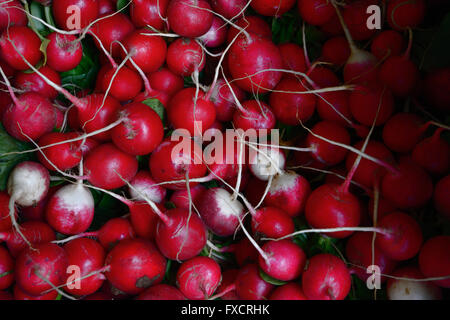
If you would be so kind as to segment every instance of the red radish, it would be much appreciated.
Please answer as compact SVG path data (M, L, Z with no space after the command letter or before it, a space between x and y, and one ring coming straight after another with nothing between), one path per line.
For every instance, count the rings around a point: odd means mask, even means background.
M295 228L294 223L291 217L285 212L277 208L268 206L258 209L252 216L252 229L254 233L258 233L267 237L268 238L278 238L286 236L294 232Z
M114 299L113 295L99 291L96 292L96 293L83 297L82 301L83 300L114 300ZM106 0L108 1L110 0Z
M379 228L387 230L388 234L382 234L378 235L375 241L378 248L388 257L393 260L400 261L409 259L415 256L419 252L423 239L422 232L420 226L413 218L402 212L397 211L387 215L380 220L378 224Z
M99 145L99 142L91 138L86 138L83 145L83 143L81 143L80 148L81 148L83 157L87 156L90 152L92 150Z
M448 277L450 274L450 236L441 235L443 236L436 236L429 239L423 244L419 256L419 268L425 277ZM450 279L449 278L441 280L433 281L436 285L445 288L450 288Z
M347 41L344 37L340 36L338 37L334 37L327 40L324 44L322 48L322 54L321 54L323 61L331 63L337 66L344 65L350 56L351 52Z
M82 278L89 274L99 270L103 267L105 260L105 251L101 245L94 240L86 238L81 238L70 241L63 246L68 258L68 266L79 266L79 273L73 273L73 270L68 269L68 277L66 281L67 285L63 288L67 293L79 296L93 294L101 287L105 278L102 274L98 273L86 278Z
M450 219L450 175L447 175L438 181L435 186L433 199L434 201L434 206L438 212L448 219Z
M298 11L303 20L309 24L319 26L324 24L330 20L335 14L335 11L330 1L326 0L298 0Z
M213 295L221 281L221 270L219 264L209 257L198 256L184 262L183 262L178 270L176 278L180 290L188 299L197 300L205 300Z
M248 92L264 93L274 88L278 84L283 74L278 70L282 68L282 59L279 49L275 46L271 40L263 38L253 34L243 35L241 34L231 46L228 53L228 67L237 85L242 89Z
M61 0L52 2L52 6L51 6L53 15L58 26L66 30L82 29L86 27L99 16L99 5L98 1L92 0ZM73 16L74 10L74 6L76 6L79 17L79 25L76 25L76 22Z
M4 111L3 118L3 124L7 132L16 139L29 142L29 138L36 140L53 130L55 124L56 116L53 105L44 97L34 92L26 92L16 98L14 102Z
M340 146L333 145L328 142L317 137L310 133L309 132L306 142L308 147L311 148L311 154L314 159L329 166L336 165L345 159L348 151ZM350 142L350 136L346 129L339 124L329 121L323 121L318 123L312 128L312 132L316 135L339 143L348 145Z
M242 14L242 11L246 5L247 4L245 0L212 0L211 3L212 9L223 16L227 19L236 18L241 14Z
M291 9L295 4L296 0L253 0L250 5L256 12L264 16L281 17L285 13Z
M293 172L289 171L276 175L272 181L264 201L266 205L279 208L292 217L300 215L303 211L305 207L307 199L309 196L311 191L309 183L305 178Z
M0 291L0 301L14 300L14 298L12 294L8 292L4 291Z
M238 296L237 296L234 283L235 283L236 278L239 271L238 269L226 269L222 274L222 280L216 292L221 295L220 296L221 300L238 300ZM226 290L229 291L224 294L221 294ZM229 289L234 287L234 290L229 290Z
M58 190L49 200L46 209L46 220L53 229L60 233L67 235L75 235L86 231L92 223L94 216L94 199L90 191L79 182L78 184L68 184Z
M214 15L213 19L212 24L209 30L205 34L200 37L199 36L199 40L203 42L205 46L213 48L221 46L226 40L227 36L227 28L225 24L222 19Z
M290 282L290 283L277 287L272 293L269 298L269 300L308 300L304 293L303 292L301 285L300 285L295 282Z
M262 246L262 250L267 254L269 260L265 261L260 255L258 261L259 265L264 272L274 278L283 281L289 281L298 278L303 271L306 263L306 256L303 250L297 245L290 240L283 240L279 241L269 241Z
M191 136L199 136L206 130L211 127L215 120L216 116L214 105L207 97L203 91L197 92L195 88L185 88L173 96L169 103L167 110L168 119L175 129L184 129L188 131ZM201 128L197 127L200 122Z
M257 265L253 264L249 264L242 268L241 268L237 276L235 284L236 288L236 292L239 298L243 300L263 300L268 299L274 287L273 285L266 282L260 277L259 272Z
M12 26L27 26L27 21L28 23L27 17L20 2L16 0L10 1L2 1L0 4L0 31Z
M334 16L333 14L329 20L328 20L323 24L319 26L321 31L325 33L326 35L331 36L339 36L344 35L344 31L341 24L338 16L334 14Z
M420 25L424 18L426 7L425 0L415 0L411 1L401 0L393 0L388 3L386 16L388 20L389 25L394 29L399 30L404 30L410 28L414 28Z
M298 72L306 72L306 62L305 57L304 50L297 45L293 43L285 43L278 46L280 51L283 65L283 69L292 70Z
M166 267L167 261L161 254L153 243L142 239L127 239L119 242L108 254L106 258L105 264L109 266L109 270L105 272L106 277L116 289L128 294L139 294L152 285L161 283L163 279Z
M75 36L71 35L65 35L54 32L47 36L49 42L46 48L47 61L47 65L56 71L63 72L71 70L78 66L82 58L82 46Z
M258 252L246 236L244 238L237 242L232 244L229 248L232 253L233 251L237 264L242 267L250 263L256 263L260 254Z
M412 93L416 86L420 76L418 67L406 56L392 56L385 60L379 71L379 79L391 90L394 95L401 97L406 97Z
M114 57L118 57L122 51L121 47L118 43L114 43L115 41L122 42L128 35L134 31L134 26L128 17L128 16L122 13L116 13L112 16L99 20L94 24L90 30L90 33L92 33L96 36L95 41L96 46L101 50L100 41L104 48Z
M245 16L245 18L241 18L237 20L234 24L238 27L245 29L246 32L256 35L263 38L272 39L272 33L271 28L265 20L258 16ZM241 30L233 26L232 25L228 31L227 38L227 43L230 43L237 35Z
M263 134L258 130L265 129L269 130L275 128L276 120L275 116L269 105L264 102L257 100L248 100L242 103L242 109L235 110L233 117L233 123L236 128L242 129L245 131L251 129L257 130L257 134Z
M367 40L376 33L376 29L372 28L368 28L368 21L372 13L367 12L367 8L372 5L377 5L380 3L376 0L360 0L358 1L354 1L345 6L342 15L345 23L353 39L359 41L363 40Z
M113 218L107 221L96 233L98 240L105 250L111 250L116 244L125 239L130 239L134 238L134 231L131 224L127 219L118 217L120 218Z
M171 71L177 75L182 76L189 76L195 71L199 72L204 68L205 64L205 56L204 52L202 48L197 42L192 39L188 38L179 38L170 44L167 51L167 55L166 62L168 67Z
M376 182L378 183L387 172L386 168L372 161L365 159L361 159L352 179L357 182L369 188L374 187ZM395 161L392 154L382 143L372 140L367 143L364 153L386 163L394 163ZM348 153L345 165L349 172L357 157L356 153ZM360 141L353 146L360 151L364 144L364 141Z
M60 144L50 147L44 149L38 153L38 159L48 170L55 171L55 165L58 170L64 171L72 168L79 164L82 156L82 151L78 141L74 142L69 142ZM52 132L44 135L39 139L38 143L41 147L61 142L78 137L78 133L72 132L64 133L56 132Z
M158 284L150 287L139 295L135 300L186 300L186 297L182 294L180 290L173 286L165 284Z
M302 276L302 286L304 294L311 300L344 300L351 288L351 279L350 274L346 266L342 260L335 256L330 254L317 254L310 259L307 267Z
M450 84L450 68L444 68L442 69L438 69L426 75L424 82L424 94L427 99L428 103L437 110L443 112L448 112L450 103L450 96L449 92Z
M16 283L27 293L33 295L40 295L47 290L52 289L50 283L54 286L58 286L64 283L66 276L66 269L68 266L68 257L64 249L53 243L44 243L35 246L37 250L33 250L30 248L23 250L16 259L15 272Z
M227 84L224 79L219 79L214 87L210 95L210 99L215 107L217 120L223 122L231 121L233 119L233 115L237 106L237 103L234 97L240 102L245 98L245 93L238 87L232 83Z
M101 89L104 93L109 89L109 94L113 97L120 101L127 101L132 99L136 97L143 87L143 83L141 78L137 72L133 70L126 67L123 67L119 69L113 67L106 71L101 80Z
M159 183L186 179L186 174L189 174L189 179L193 179L203 177L207 170L206 165L201 161L202 157L201 147L194 142L190 140L187 143L167 140L164 140L152 153L149 160L149 166L151 174L155 181ZM186 182L180 182L176 183L165 184L164 187L168 189L175 190L186 189ZM185 143L185 147L190 148L189 152L185 149L179 149L178 143ZM199 183L193 182L189 182L190 188Z
M401 54L406 47L404 38L399 32L392 30L384 30L375 36L371 44L371 51L374 56L380 60L386 59L391 56L397 56Z
M146 203L134 203L129 207L130 211L130 219L134 232L138 237L145 238L151 240L155 239L156 229L158 221L158 216L152 208ZM166 210L161 204L156 206L162 211Z
M414 148L412 155L412 159L429 173L435 175L440 175L447 174L450 170L450 146L448 142L442 138L441 139L442 128L438 128L432 136L423 140L417 144Z
M198 217L196 213L190 213L189 210L175 208L177 209L168 210L165 214L165 220L160 220L157 225L156 234L156 242L160 250L167 259L182 261L192 258L198 255L206 244L207 236L207 231L201 219Z
M139 28L145 27L148 25L158 30L162 30L164 25L164 20L166 16L166 13L169 2L169 0L132 0L130 8L130 13L131 19L135 26Z
M343 186L336 184L324 184L314 190L311 194L307 201L305 209L305 216L308 223L314 228L328 228L351 227L357 227L360 223L362 209L359 202L358 198L346 190L343 190ZM327 236L335 238L343 238L347 237L353 233L353 231L341 231L326 234Z
M393 151L401 153L407 153L413 150L413 149L419 142L423 134L426 127L422 118L412 113L397 113L388 120L383 127L382 135L384 144Z
M244 207L238 200L234 199L230 193L224 189L220 188L212 188L203 192L196 204L196 206L205 225L214 233L220 236L224 236L224 237L233 235L239 225L239 219L241 219L244 212Z
M384 198L380 198L378 199L377 212L377 221L378 221L388 214L393 212L397 210L396 209L389 201ZM374 219L374 210L375 200L372 196L369 200L368 205L368 210L371 218Z
M120 150L132 155L143 155L148 154L154 150L159 145L163 139L164 133L163 125L161 119L157 113L149 107L141 103L130 103L118 112L118 119L124 119L122 123L115 127L111 131L111 136L114 143Z
M259 147L257 151L252 149L249 156L249 167L254 176L261 180L265 181L269 179L277 174L283 174L282 170L284 169L286 158L284 154L279 148L270 146L270 147L263 146L265 147Z
M12 285L14 281L14 261L7 249L1 246L0 247L0 290L2 290L6 289Z
M349 122L352 117L350 110L349 103L350 92L346 91L335 91L333 92L329 92L321 93L317 100L317 111L321 119L324 120L336 122L342 125L347 126L349 125Z
M390 118L394 110L394 100L390 90L385 87L378 86L376 87L364 87L360 86L351 93L349 103L351 113L356 120L360 123L367 126L371 126L377 114L377 110L379 109L377 118L375 122L376 126L383 124Z
M151 87L155 90L164 92L170 96L172 96L179 91L184 88L184 82L182 77L175 74L168 69L164 67L159 69L159 70L148 75L148 79Z
M128 53L130 54L132 59L141 70L145 73L150 73L159 69L164 63L166 56L167 46L165 41L162 37L154 35L155 36L149 36L142 34L148 30L142 29L141 30L137 30L128 35L124 40L124 45ZM127 61L128 67L133 68L131 61ZM125 53L122 49L121 53L123 58L127 55Z
M114 12L115 8L114 4L109 0L99 0L99 16L101 16L111 14Z
M138 162L136 158L116 148L113 144L108 143L106 144L102 144L91 151L86 158L84 163L85 169L89 182L97 187L110 190L124 186L127 183L123 180L129 181L136 175L138 168Z
M308 89L303 82L293 77L289 77L281 80L270 95L270 105L276 117L276 119L287 125L298 125L300 121L305 122L311 118L315 110L316 102L316 96L313 94L307 94Z
M328 87L339 86L341 83L339 79L335 73L330 69L325 67L317 66L310 68L307 73L310 78L318 88L324 88Z
M20 286L16 284L13 289L14 299L15 300L56 300L58 293L55 289L45 294L34 296L36 295L31 295L23 290Z
M190 204L189 203L189 194L191 198L193 203L197 206L198 202L201 198L203 193L207 190L203 185L199 184L189 189L190 193L189 193L187 189L183 190L178 190L173 193L172 194L169 201L174 204L176 208L187 209L189 209Z
M34 73L29 73L21 72L16 75L15 80L15 84L17 88L29 92L35 92L48 99L51 100L55 99L58 93L55 89L47 84L38 74ZM58 73L46 66L43 66L37 69L52 81L58 85L61 85L61 79Z
M34 244L47 243L51 241L55 240L55 232L51 229L49 225L43 222L37 221L28 221L24 222L20 225L21 231L24 236L32 245ZM27 248L27 244L24 240L21 235L11 229L8 231L0 232L0 241L5 241L7 245L9 251L13 257L17 257L20 252Z
M404 158L399 161L398 167L398 172L387 172L382 181L381 188L383 197L393 203L393 205L400 209L406 209L422 207L432 198L433 186L430 176L420 167L407 158Z
M370 275L367 271L367 268L372 265L379 266L381 274L391 274L396 264L393 260L389 259L379 248L375 246L372 252L372 243L374 236L372 233L364 232L357 232L351 236L347 242L345 250L345 254L349 262L356 266L350 268L358 278L364 281L366 281ZM382 275L381 282L384 282L388 279Z
M394 278L389 280L387 286L387 298L390 300L442 300L442 293L441 289L432 283L421 281L414 281ZM396 277L419 279L423 279L424 277L416 266L407 266L395 270L392 275Z
M12 223L11 219L9 215L9 204L10 198L7 192L1 191L0 194L0 232L8 231L12 228ZM17 216L17 211L15 211L15 216Z
M171 30L183 37L195 38L204 35L210 28L213 21L213 16L209 2L205 0L174 0L169 3L167 10L167 17Z
M156 203L162 203L166 195L166 189L161 186L157 185L153 179L148 171L140 170L130 182L132 187L129 188L129 192L132 198L139 201L144 201L145 199L140 195L143 194L148 199Z

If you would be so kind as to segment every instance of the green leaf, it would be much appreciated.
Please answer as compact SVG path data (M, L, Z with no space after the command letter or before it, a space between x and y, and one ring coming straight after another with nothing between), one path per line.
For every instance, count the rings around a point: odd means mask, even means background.
M95 212L94 219L89 229L89 231L97 230L105 223L112 218L120 217L128 211L128 207L118 200L114 198L109 195L96 190L90 189L95 201ZM110 190L113 192L115 190Z
M1 278L8 275L13 273L13 270L9 270L11 271L7 271L5 272L0 274L0 278Z
M29 18L29 20L28 24L32 30L38 33L43 37L47 36L50 32L50 31L46 26L36 19L32 18ZM40 3L33 1L29 6L29 10L30 14L45 21L45 15L44 8Z
M268 275L262 270L259 267L259 274L262 279L268 283L279 286L286 284L287 282L276 279Z
M32 160L34 157L33 153L13 154L7 155L3 155L7 153L26 151L33 148L30 144L17 140L7 134L2 124L0 124L0 190L5 190L6 188L8 178L11 171L18 163L29 160Z
M56 300L61 300L62 298L62 296L59 292L58 295L55 299Z
M116 6L117 10L121 10L123 8L131 1L129 0L118 0ZM120 12L124 13L128 13L127 12L129 8L128 7L122 11Z
M156 112L159 116L164 123L165 117L165 109L163 105L159 100L154 98L143 100L142 103L148 106Z

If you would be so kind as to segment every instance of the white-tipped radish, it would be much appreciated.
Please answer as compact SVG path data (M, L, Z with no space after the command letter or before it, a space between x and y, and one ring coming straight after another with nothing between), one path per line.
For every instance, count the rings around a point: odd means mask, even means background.
M276 173L281 173L284 168L286 159L284 154L279 148L275 147L262 147L260 146L257 150L255 146L250 145L250 170L255 176L261 180L266 181L272 176L273 177Z
M440 300L442 297L442 292L440 288L431 282L421 281L424 277L416 267L403 267L405 268L398 269L393 273L397 276L388 280L387 289L387 296L389 300Z
M139 171L136 175L131 181L130 183L134 188L129 187L129 192L131 196L134 200L141 201L146 201L140 194L144 194L148 199L156 203L161 203L164 199L166 195L166 189L156 183L151 176L149 172L145 171Z

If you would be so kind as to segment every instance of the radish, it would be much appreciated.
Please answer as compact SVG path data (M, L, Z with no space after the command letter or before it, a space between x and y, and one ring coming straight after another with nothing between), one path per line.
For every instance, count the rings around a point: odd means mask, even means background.
M167 45L163 38L159 36L147 36L143 34L147 30L143 29L141 30L137 30L128 35L123 41L127 52L130 52L132 59L144 73L150 73L158 70L164 63L166 57ZM127 61L127 67L133 68L132 62ZM122 59L127 55L122 50Z
M212 24L209 30L204 34L198 38L205 46L213 48L221 46L226 40L227 36L227 28L225 24L221 18L214 16L213 19Z
M431 199L433 190L433 185L430 177L422 168L407 158L403 158L399 160L398 168L398 172L387 172L382 179L381 187L382 195L395 206L400 209L418 208L423 206Z
M283 240L279 241L270 241L264 244L262 248L269 258L266 262L260 255L258 261L260 267L265 273L274 278L283 281L289 281L298 278L302 273L306 263L306 256L303 250L297 245L290 240Z
M114 300L114 296L110 294L99 291L95 293L84 297L83 296L82 300Z
M258 252L246 236L237 242L232 244L227 248L222 250L231 252L234 254L236 261L240 267L242 267L250 263L256 263L260 254Z
M105 279L105 277L100 273L95 274L85 278L86 275L87 277L90 273L97 272L103 267L105 260L105 251L101 245L93 239L81 238L70 241L63 246L68 258L68 264L70 265L79 267L79 276L74 278L69 272L69 276L66 281L67 286L63 288L67 293L79 296L87 295L95 293L102 285ZM72 285L76 288L71 288ZM72 282L70 281L79 281L77 282Z
M158 214L146 203L139 202L137 203L133 203L129 205L130 213L130 219L134 234L135 232L138 237L154 240L155 239L157 223L158 223ZM156 205L159 210L164 212L166 209L161 204Z
M58 293L56 290L54 290L42 295L31 295L23 290L20 286L16 284L13 289L14 300L56 300Z
M136 300L186 300L186 297L182 294L180 290L173 286L165 284L158 284L153 286L152 286L147 289L136 298Z
M317 66L313 66L315 67L311 67L308 71L307 74L314 84L319 88L325 88L329 87L338 86L342 83L341 82L335 73L330 69L326 67ZM340 91L336 91L334 92L338 92Z
M282 59L283 69L292 70L298 72L306 72L306 64L305 55L303 49L297 45L293 43L286 43L278 45Z
M438 69L426 75L424 82L424 95L427 99L427 102L434 108L438 111L443 112L448 112L450 103L450 97L448 88L450 88L450 68L441 68L443 69Z
M376 33L376 29L368 28L367 23L370 16L370 12L367 12L367 8L372 5L378 5L380 1L374 0L361 0L357 1L350 3L345 6L342 14L344 21L353 39L359 41L363 40L367 40Z
M407 260L414 257L419 251L422 244L423 238L421 229L418 223L413 218L402 212L397 211L387 215L380 220L377 227L387 230L388 234L384 234L378 235L375 241L378 248L390 259L398 261Z
M300 122L305 122L311 118L314 113L317 99L313 94L307 94L308 89L303 82L295 78L290 77L281 80L270 95L270 105L275 115L276 119L285 124L290 125L296 125Z
M45 291L61 285L63 284L66 278L66 270L68 266L68 257L64 249L53 243L43 243L36 246L37 251L30 248L23 250L16 259L15 270L15 276L16 282L26 293L37 296L43 294Z
M324 253L326 254L317 254L310 259L307 267L302 276L302 286L304 294L311 300L341 300L345 299L349 292L351 287L351 279L349 271L343 261L334 255Z
M273 89L278 83L283 75L280 70L282 67L282 59L279 49L275 46L271 40L260 37L254 34L249 34L245 35L240 35L237 39L231 46L228 53L228 67L234 80L240 88L248 92L266 93L268 91Z
M178 270L176 278L180 290L186 298L194 300L201 300L209 298L216 290L221 281L221 270L219 264L209 257L198 256L184 262L183 262Z
M134 25L139 28L145 27L148 25L156 29L161 30L163 29L167 8L170 0L132 0L130 8L130 13L131 19Z
M15 0L10 1L2 1L0 4L0 31L2 31L8 27L15 26L27 26L28 21L22 5L19 1Z
M253 0L250 5L256 12L264 16L281 17L285 13L291 9L295 4L295 0Z
M261 180L266 181L270 179L277 174L283 174L282 170L284 169L286 158L283 152L279 148L271 146L267 147L264 146L257 149L250 153L249 158L250 170L254 176Z
M136 97L143 87L143 83L141 78L138 73L131 69L126 67L118 68L112 67L106 71L101 80L100 85L101 90L105 92L109 89L110 95L120 101L127 101L132 99Z
M205 0L171 0L167 9L167 17L171 30L183 37L195 38L204 35L211 27L213 20L213 14L209 2Z
M222 280L220 284L217 289L218 294L219 293L221 300L237 300L239 299L236 292L234 284L238 273L240 271L237 269L226 269L222 274ZM232 289L234 286L234 290L229 290L230 286ZM225 291L228 291L224 294L221 294Z
M216 120L223 122L227 122L232 120L237 104L234 97L236 97L239 102L242 102L245 97L245 93L238 87L232 83L228 83L228 85L224 79L218 79L215 86L211 89L210 98L215 107L216 113Z
M415 0L411 1L399 0L393 0L388 3L386 16L389 24L393 29L400 30L404 30L410 28L414 28L420 25L424 18L426 7L425 0Z
M12 222L10 217L9 214L9 204L10 198L7 192L1 191L0 194L0 232L4 232L10 230L12 226ZM14 214L17 218L17 211L15 208L15 212Z
M11 26L1 34L0 38L1 58L16 70L26 70L30 68L23 60L22 55L30 64L35 65L40 61L42 54L40 50L41 42L39 38L33 30L24 26Z
M227 191L221 188L211 188L203 192L196 204L196 206L204 223L213 233L224 237L233 235L239 225L239 219L241 219L244 212L244 206L237 200Z
M206 165L201 162L202 156L201 147L191 140L187 143L183 142L185 149L179 149L175 147L181 142L166 140L164 140L152 153L149 160L149 166L151 174L155 181L159 183L166 183L168 184L163 186L168 189L175 190L186 189L186 182L168 183L169 182L186 179L186 175L189 174L189 179L193 179L203 177L207 170ZM192 187L199 183L190 181L189 186ZM191 150L185 150L189 148Z
M269 300L308 300L306 296L304 294L301 285L300 285L295 282L290 282L290 283L277 287L272 293L269 298Z
M57 169L64 171L73 168L79 164L82 156L82 150L78 141L76 142L68 142L43 149L42 152L38 153L38 159L49 171L55 171L55 165ZM64 133L56 132L52 132L44 135L39 139L38 143L41 147L55 143L62 142L78 137L80 134L73 132Z
M78 29L82 29L86 27L99 16L99 5L98 1L92 0L60 0L58 1L54 1L51 6L53 15L58 26L66 30ZM79 11L79 26L74 25L74 20L72 16L73 12L73 6L77 7Z
M139 201L144 201L145 199L139 194L143 194L148 199L156 203L162 203L166 195L166 189L157 184L153 179L148 171L140 170L130 182L132 187L129 188L129 192L132 198Z
M223 16L227 19L237 18L241 13L242 15L243 10L246 6L247 2L246 0L212 0L211 3L212 8L214 12L218 13Z
M1 301L14 300L14 298L12 294L8 292L4 291L0 291L0 299Z
M195 88L185 88L172 97L167 108L167 115L169 121L175 129L184 129L188 131L191 136L198 136L211 127L215 120L216 116L214 105L207 97L203 91L197 92ZM199 123L201 124L199 129Z
M407 153L413 150L413 149L419 142L427 126L424 123L423 119L416 115L411 113L397 113L388 120L383 127L382 135L384 144L393 151L401 153Z
M114 4L109 0L99 0L99 16L108 15L106 14L111 14L114 12L115 8Z
M336 66L343 66L350 56L351 52L347 41L344 37L340 36L338 37L334 37L329 39L323 44L322 49L321 57L324 62L328 62L333 64Z
M92 223L94 216L94 198L88 189L82 185L81 180L76 184L68 184L61 188L54 194L49 199L46 209L46 220L53 229L60 233L67 235L75 235L86 231Z
M189 196L192 200L192 202L197 208L198 206L198 202L201 198L203 193L207 190L203 185L199 184L198 184L188 190L187 189L183 190L175 190L170 197L169 201L174 204L176 208L187 209L189 209L190 205L189 200Z
M135 237L135 233L129 220L124 218L118 217L120 218L113 218L107 221L96 233L98 240L105 250L111 250L116 244L125 239L131 239ZM91 235L95 234L90 233Z
M257 35L257 36L271 40L272 38L272 32L271 28L267 22L259 16L250 15L241 18L236 21L233 27L232 25L228 31L227 38L227 43L231 43L232 40L237 36L239 32L243 29L248 33Z
M159 215L162 220L158 221L156 232L156 242L159 249L167 259L182 261L192 258L198 255L206 244L207 236L207 231L201 219L194 213L190 213L189 210L175 208L177 209L168 210L164 216Z
M412 159L423 168L428 172L433 175L443 175L449 173L450 169L450 144L440 136L444 128L438 128L432 136L423 140L416 145L412 153Z
M290 216L285 212L277 208L268 206L257 210L252 215L252 229L254 233L260 234L265 236L268 238L277 238L284 237L294 232L295 228L294 222Z
M391 56L399 56L403 50L407 46L403 37L399 32L392 30L384 30L375 36L371 44L371 52L378 60L382 60L387 58Z
M392 275L396 277L402 277L399 279L394 278L389 280L387 286L387 296L389 300L442 300L442 292L440 288L430 282L405 280L401 278L423 279L424 277L416 266L407 266L396 270Z
M49 225L43 222L39 221L26 221L28 222L23 222L20 226L23 237L20 234L12 230L0 232L0 241L4 241L7 246L9 251L13 257L17 257L19 253L28 247L27 243L25 242L24 237L32 244L36 244L47 243L55 240L55 232L51 229Z
M269 130L275 128L276 120L275 115L268 105L264 102L257 100L248 100L242 103L242 108L238 108L234 113L233 118L233 123L235 128L240 129L246 131L250 129L256 129L258 135L262 135L263 129Z
M169 69L174 73L179 76L189 76L196 71L200 72L204 68L205 64L205 56L204 52L202 48L197 42L192 39L188 38L179 38L170 44L167 51L167 55L166 62Z
M27 92L35 92L39 94L43 97L51 100L55 99L58 94L56 90L47 84L40 76L35 73L31 73L19 72L15 77L15 84L18 89L21 89ZM47 66L43 66L37 69L52 81L58 85L61 85L61 79L58 73Z
M450 288L450 279L448 278L450 274L450 236L441 235L443 236L436 236L429 239L424 243L420 251L419 258L419 266L420 270L425 277L447 277L447 279L432 281L437 285L443 288Z
M335 14L334 9L330 1L326 0L298 0L297 8L300 15L303 20L312 25L319 26L324 24L330 20Z
M240 269L235 282L236 292L239 298L243 300L263 300L267 299L270 295L274 287L273 285L266 282L260 277L257 265L255 264L249 264Z
M164 133L163 125L161 119L156 112L146 105L139 103L132 103L127 105L121 110L119 112L118 119L123 119L123 122L111 130L111 135L113 143L121 150L132 155L143 155L151 153L159 145L163 139Z
M377 207L377 220L381 219L388 214L393 212L397 210L396 209L394 205L389 201L384 198L379 197ZM373 221L375 214L374 216L375 201L374 197L369 198L368 207L369 214Z
M347 127L350 123L349 122L352 117L350 110L349 103L350 92L346 91L335 91L333 92L326 92L320 94L321 98L318 98L316 108L319 115L322 120L337 122L339 124Z
M89 182L98 187L109 190L121 187L127 183L123 181L130 181L136 174L138 170L138 162L136 158L116 148L113 144L107 143L99 146L92 150L87 156L84 164L86 173L88 177Z
M391 274L397 263L387 257L385 253L376 246L372 250L374 235L368 232L357 232L350 237L346 244L345 251L345 255L349 262L354 265L350 270L361 280L366 281L370 275L366 272L368 267L372 265L379 266L381 274ZM386 281L386 277L382 276L380 279L382 283Z
M152 285L161 283L163 279L167 262L166 260L153 243L143 239L127 239L119 242L107 255L105 263L109 267L105 273L106 277L116 289L128 294L139 294Z
M1 246L0 247L0 276L1 274L0 281L0 290L3 290L9 288L14 282L14 261L7 249Z
M49 66L56 71L61 72L65 72L73 69L78 66L81 61L83 55L81 42L77 41L75 36L71 35L61 34L54 32L47 36L48 41L49 41L46 48L47 64Z
M450 193L449 195L450 189L450 175L447 175L438 181L435 186L433 198L434 206L438 212L448 219L450 219Z
M163 67L147 76L151 87L155 90L164 92L170 96L172 96L179 91L184 88L184 81L182 77L175 74L165 67Z

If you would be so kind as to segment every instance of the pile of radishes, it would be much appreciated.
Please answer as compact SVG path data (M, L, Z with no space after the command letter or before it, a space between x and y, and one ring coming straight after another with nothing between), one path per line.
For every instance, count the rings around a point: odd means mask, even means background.
M30 149L0 153L0 158L28 154L30 161L22 161L5 173L7 182L0 195L0 299L30 300L79 299L122 299L337 300L362 298L354 288L363 286L376 299L444 299L450 296L450 146L448 138L450 107L450 65L426 72L413 54L416 30L436 24L443 1L407 0L376 1L290 0L76 0L32 1L0 0L0 119L7 134ZM86 43L91 43L101 64L93 87L82 88L62 82L62 77L77 68L86 56ZM99 209L98 195L108 197L121 212L93 228ZM282 19L295 19L296 38L280 43L273 31ZM368 6L380 8L381 29L368 29ZM223 155L211 154L211 131L223 136ZM179 150L181 139L173 139L173 132L183 132L190 150ZM267 143L247 141L241 132L253 132ZM307 29L323 35L317 43L310 43ZM35 16L35 7L45 11L44 17ZM272 142L277 129L281 143ZM320 45L320 52L311 54L311 48ZM225 135L226 131L235 133L234 139Z

